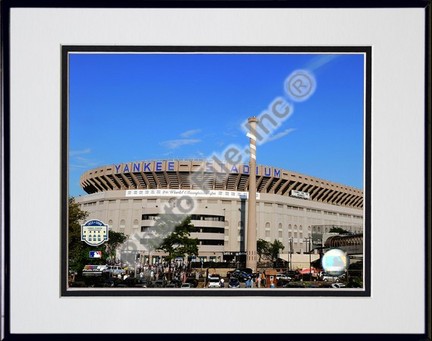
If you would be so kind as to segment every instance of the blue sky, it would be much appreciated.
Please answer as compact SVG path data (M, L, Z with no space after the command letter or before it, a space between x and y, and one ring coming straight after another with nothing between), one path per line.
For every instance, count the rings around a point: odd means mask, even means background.
M78 183L82 173L95 167L133 161L187 158L208 158L215 153L220 153L229 145L245 146L249 142L241 126L249 116L260 116L278 96L291 105L292 114L272 135L271 139L257 148L257 163L285 169L363 189L363 121L364 99L364 56L360 54L339 54L335 55L313 54L71 54L70 61L69 168L69 195L76 196L85 194ZM307 70L315 78L316 89L306 101L295 102L287 95L285 84L286 78L296 70Z

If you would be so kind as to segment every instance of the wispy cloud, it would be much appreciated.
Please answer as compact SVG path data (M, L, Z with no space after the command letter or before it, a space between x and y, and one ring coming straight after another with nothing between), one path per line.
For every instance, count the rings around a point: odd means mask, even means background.
M206 155L201 151L196 151L196 152L190 155L189 154L189 158L194 159L205 159Z
M238 138L238 132L230 131L226 131L222 133L224 134L223 135L230 137L236 138L237 136Z
M183 138L188 138L201 132L201 129L191 129L193 130L189 130L182 133L179 135Z
M89 148L84 148L86 149L78 150L71 150L69 153L70 159L69 161L71 169L88 169L99 166L99 162L98 162L94 160L90 158L92 157L82 156L91 154L91 149Z
M335 59L339 57L341 55L329 54L328 55L320 56L318 56L311 60L311 61L306 67L306 69L312 71L316 70L320 68L326 64L333 61Z
M295 130L294 128L290 128L283 131L273 135L269 136L266 140L266 142L274 141L284 137Z
M182 132L180 135L181 138L178 139L168 140L160 142L160 146L161 145L169 149L176 149L185 145L192 145L201 142L201 139L195 138L190 138L193 136L201 132L201 129L192 129Z
M91 149L89 148L85 148L87 149L79 150L71 150L69 153L70 157L80 155L89 154L91 153Z
M169 140L161 142L161 145L167 148L172 149L176 149L182 146L186 145L190 145L198 143L202 140L198 139L191 139L183 138L185 139L181 139Z

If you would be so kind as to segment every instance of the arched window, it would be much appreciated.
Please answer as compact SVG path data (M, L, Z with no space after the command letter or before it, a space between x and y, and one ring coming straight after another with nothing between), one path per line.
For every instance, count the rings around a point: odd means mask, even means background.
M120 222L120 227L119 225L120 229L124 229L125 227L125 221L123 218Z
M270 237L270 224L271 223L267 222L265 224L265 237Z

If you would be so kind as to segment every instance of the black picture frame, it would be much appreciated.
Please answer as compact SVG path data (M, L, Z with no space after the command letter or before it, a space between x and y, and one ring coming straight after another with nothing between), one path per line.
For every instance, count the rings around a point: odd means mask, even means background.
M317 288L312 291L298 290L257 291L239 290L234 291L194 290L173 290L168 289L160 290L148 288L144 290L137 289L128 291L115 289L99 291L80 290L76 288L68 290L67 276L68 262L67 248L68 240L68 201L69 195L68 186L69 162L67 153L63 153L62 162L62 252L61 256L62 270L61 277L62 295L67 296L197 296L235 297L242 296L320 296L371 297L371 242L370 238L371 232L370 220L371 210L371 202L370 198L371 188L371 70L372 51L370 46L328 47L275 47L245 46L241 47L225 46L95 46L62 46L62 150L67 150L69 145L69 102L69 55L73 53L90 53L94 54L107 53L174 53L178 54L185 53L279 53L338 53L342 54L357 53L364 55L365 83L364 100L365 104L364 131L364 170L365 186L364 191L365 203L363 208L364 220L364 265L365 269L363 275L364 289L360 291L346 291L340 290L334 291L324 290Z
M430 1L355 1L347 3L340 1L221 1L214 0L200 1L151 1L147 2L133 1L118 1L112 0L103 2L67 1L3 1L1 5L2 60L2 126L3 140L2 169L4 173L2 180L2 237L2 263L1 282L4 293L2 297L2 307L4 314L2 321L3 339L8 340L21 340L42 337L46 339L61 337L65 339L70 339L78 337L93 340L107 337L102 334L20 334L11 333L11 303L10 298L11 284L10 280L11 264L10 252L12 247L10 243L11 225L10 203L11 191L9 180L11 170L10 135L11 111L10 100L11 92L10 83L13 76L10 72L11 61L9 56L11 23L10 18L11 10L18 8L91 8L95 9L108 8L218 8L321 8L331 9L344 8L375 8L386 9L423 8L425 12L425 96L425 185L425 260L425 308L424 312L425 326L424 334L392 334L390 329L388 334L376 334L380 339L389 340L431 340L431 243L431 216L430 212L431 194L431 73L430 62L431 58L430 33L431 27L430 22L431 6ZM287 334L296 339L313 339L317 337L326 339L339 340L345 339L362 340L375 334L347 333L337 334L305 334ZM125 330L123 337L134 339L143 335L129 334ZM62 198L65 198L66 183L62 182ZM66 216L63 207L62 222L65 223ZM188 336L193 338L203 337L198 334ZM154 334L153 337L163 337L163 334ZM66 132L64 125L62 129L63 137ZM225 334L222 327L220 334ZM66 159L62 159L63 166ZM245 329L244 334L249 334Z

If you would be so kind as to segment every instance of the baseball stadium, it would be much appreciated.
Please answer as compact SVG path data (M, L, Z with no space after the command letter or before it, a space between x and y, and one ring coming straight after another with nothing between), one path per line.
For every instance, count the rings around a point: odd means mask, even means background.
M80 185L87 194L75 198L83 210L89 213L88 219L100 219L114 231L121 232L133 238L150 227L165 213L167 207L174 207L176 202L181 206L180 198L193 198L193 204L188 213L194 226L189 236L198 239L199 254L195 256L202 261L229 262L236 261L245 254L246 234L250 164L231 165L215 161L188 159L184 160L150 160L108 165L89 170L81 175ZM256 176L256 238L271 242L278 239L285 246L280 258L295 263L300 267L307 263L311 253L317 254L319 249L336 242L339 248L347 247L351 255L363 255L363 190L307 175L294 172L274 166L256 165ZM158 262L164 254L156 250L147 250L141 243L135 243L134 251L142 255L142 260L151 263ZM351 232L349 237L338 236L330 231L335 228Z

